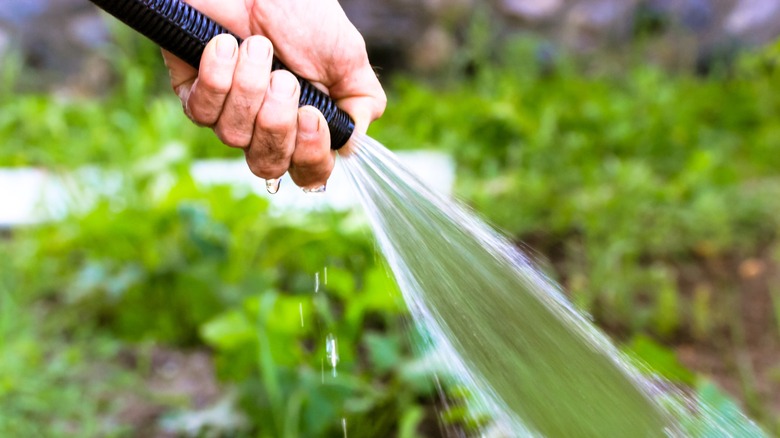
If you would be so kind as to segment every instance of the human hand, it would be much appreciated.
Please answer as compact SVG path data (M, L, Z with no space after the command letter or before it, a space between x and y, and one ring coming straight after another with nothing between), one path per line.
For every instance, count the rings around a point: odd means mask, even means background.
M168 52L163 52L173 88L182 101L185 113L197 124L210 127L225 145L244 149L249 169L257 176L268 179L280 178L287 170L298 187L315 188L324 186L335 164L335 152L331 150L327 123L321 113L313 107L298 108L300 86L293 75L286 71L270 71L274 52L286 66L330 95L337 105L354 119L357 132L365 132L369 123L381 116L386 104L385 94L368 60L363 38L347 18L337 0L183 0L245 40L240 47L231 35L216 36L206 47L198 71ZM341 150L349 150L349 143Z

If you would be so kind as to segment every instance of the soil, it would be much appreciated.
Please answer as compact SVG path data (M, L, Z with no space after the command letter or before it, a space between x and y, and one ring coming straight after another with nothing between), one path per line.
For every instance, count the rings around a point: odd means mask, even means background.
M707 289L710 294L710 311L714 324L707 333L696 335L690 327L683 327L671 336L651 336L657 341L673 350L682 364L700 376L712 381L738 402L747 414L772 431L780 432L780 320L780 282L780 266L768 246L751 255L716 255L706 250L690 255L685 263L671 262L678 279L678 288L689 305L696 289ZM562 284L567 284L565 239L570 237L538 235L528 237L519 245L533 256L535 263L548 272L554 272ZM610 326L599 321L599 312L595 311L596 322L614 339L625 340L634 332L623 326Z
M206 350L182 351L155 346L151 351L124 351L119 359L122 364L136 373L141 373L144 377L142 386L123 393L119 404L121 408L115 417L118 423L130 426L133 436L155 438L173 438L181 435L178 433L165 431L161 426L162 417L174 409L203 410L217 403L224 394L217 381L211 356Z
M691 340L680 340L672 344L682 364L700 374L713 380L724 390L742 402L742 407L758 421L778 428L777 420L780 416L780 321L776 321L775 304L772 295L772 288L780 284L780 269L766 253L754 258L723 260L712 264L704 271L708 278L717 278L725 291L719 295L724 298L718 304L722 311L730 313L733 323L722 336L715 336L695 342Z

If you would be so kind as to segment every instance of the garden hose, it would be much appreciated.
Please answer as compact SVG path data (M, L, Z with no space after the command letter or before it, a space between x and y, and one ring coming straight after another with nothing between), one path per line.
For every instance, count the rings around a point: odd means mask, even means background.
M96 5L107 12L197 69L203 52L208 42L217 35L230 32L194 8L180 0L89 0ZM321 111L328 123L332 149L336 150L342 147L350 138L354 130L354 122L348 114L337 107L334 101L325 93L306 80L296 75L301 89L299 106L311 105ZM272 63L272 70L288 70L275 56ZM236 37L240 45L242 39Z

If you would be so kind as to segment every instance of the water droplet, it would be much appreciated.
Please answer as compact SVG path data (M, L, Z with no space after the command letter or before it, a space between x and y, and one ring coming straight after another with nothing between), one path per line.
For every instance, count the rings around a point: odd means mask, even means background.
M324 267L324 274L323 282L327 287L328 279L328 274L327 267Z
M300 315L301 327L304 327L304 323L302 306L302 302L299 302L299 311Z
M309 188L304 188L302 189L304 193L325 193L326 191L326 185L324 184L322 185L317 187Z
M281 178L274 178L270 179L266 179L266 188L268 193L271 194L276 194L279 190L281 183Z
M315 274L315 283L314 292L317 293L318 293L320 284L319 277L319 272L318 272L316 273Z
M332 333L327 335L326 342L326 352L327 358L329 362L332 367L332 372L334 377L336 377L336 366L339 360L339 357L337 347L337 341L334 335Z
M347 438L347 431L346 418L344 417L342 417L342 426L343 430L344 438Z

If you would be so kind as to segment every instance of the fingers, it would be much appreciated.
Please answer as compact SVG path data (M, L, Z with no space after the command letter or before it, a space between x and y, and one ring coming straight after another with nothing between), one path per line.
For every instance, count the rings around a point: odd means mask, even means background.
M163 49L162 53L165 64L169 70L169 74L172 87L181 100L183 107L187 100L188 100L192 85L197 77L198 71L184 61L167 51Z
M291 177L297 186L311 189L320 187L325 185L335 165L335 152L330 150L330 136L325 118L316 108L309 106L299 108L297 116L297 133L294 152L291 158L291 165L289 171Z
M290 166L291 159L295 145L297 126L297 110L300 88L297 79L289 72L280 70L272 72L270 78L270 85L256 118L254 131L249 147L246 151L247 162L252 172L257 176L268 179L281 177Z
M212 127L222 142L229 146L244 148L248 164L253 173L265 179L278 178L288 170L296 185L309 188L325 185L334 165L334 155L331 151L327 124L319 111L312 107L298 109L300 89L298 81L291 73L284 71L270 72L273 48L269 40L261 36L247 38L239 48L232 36L224 35L214 38L205 49L199 72L194 70L172 55L165 55L171 69L172 82L183 101L188 115L196 123Z
M290 176L299 187L316 188L326 183L335 165L335 153L330 150L330 140L327 125L321 113L312 107L298 109L300 87L296 78L287 71L270 72L273 49L269 40L261 36L248 37L240 47L233 36L221 35L212 40L205 48L199 71L194 69L171 54L163 53L170 71L172 85L182 100L187 114L195 123L211 127L225 145L244 148L248 165L254 174L265 179L278 178L289 170ZM381 116L386 104L385 94L367 59L362 61L353 59L350 71L344 71L339 81L330 83L327 90L340 107L350 114L356 122L356 132L365 132L369 123Z
M237 65L232 80L232 85L226 99L221 113L214 129L216 134L225 145L244 148L250 145L254 129L254 124L264 98L268 85L272 60L272 45L267 38L260 36L255 36L247 39L243 42L239 50Z
M206 47L202 56L198 77L192 85L188 98L185 103L185 110L190 118L195 122L204 126L214 126L221 115L228 93L231 88L238 58L238 45L236 40L232 35L224 34L212 39Z

